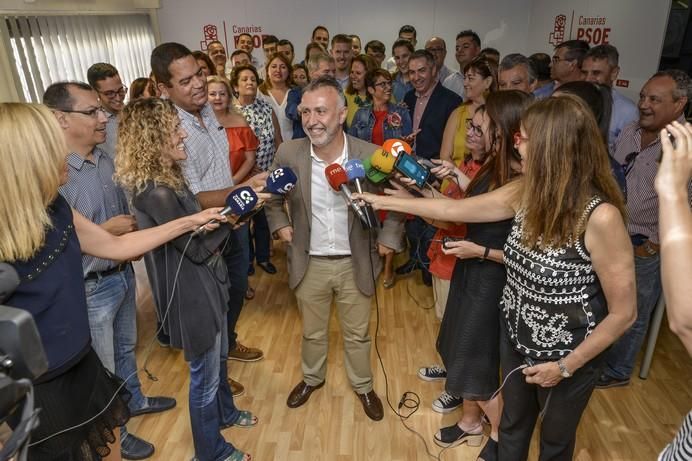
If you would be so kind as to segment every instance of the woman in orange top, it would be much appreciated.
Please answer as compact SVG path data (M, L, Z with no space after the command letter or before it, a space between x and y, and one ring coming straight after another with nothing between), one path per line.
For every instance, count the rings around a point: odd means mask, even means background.
M242 114L236 110L231 102L230 84L225 78L217 76L209 76L207 89L209 101L212 106L218 121L226 130L230 148L229 155L233 180L235 184L243 182L250 174L255 166L256 151L258 146L258 139Z

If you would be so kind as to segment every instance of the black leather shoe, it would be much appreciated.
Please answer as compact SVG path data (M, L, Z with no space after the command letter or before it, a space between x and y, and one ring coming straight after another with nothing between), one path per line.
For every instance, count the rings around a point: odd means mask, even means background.
M374 421L378 421L382 419L384 415L383 406L381 401L373 389L371 391L365 394L360 394L356 393L363 406L365 412L368 417Z
M302 380L298 385L296 385L289 395L287 402L287 406L290 408L296 408L306 403L312 393L316 390L324 386L324 381L316 386L312 386L308 385Z
M128 433L121 441L121 455L123 459L132 460L142 460L151 457L154 453L155 449L152 444L130 433Z
M411 260L408 260L407 262L400 266L395 269L395 273L398 275L403 275L408 274L412 272L417 269L417 265L415 261Z
M258 262L257 265L269 274L274 274L278 273L276 268L271 262L267 261L268 262Z
M147 405L141 408L134 410L130 410L130 416L134 417L145 414L162 412L174 408L176 405L176 401L174 398L166 397L147 397Z

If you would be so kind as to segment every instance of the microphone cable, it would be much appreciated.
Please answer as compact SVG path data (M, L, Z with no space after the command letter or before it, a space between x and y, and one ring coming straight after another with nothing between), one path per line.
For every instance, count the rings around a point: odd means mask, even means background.
M389 379L379 347L380 309L377 281L375 275L372 255L370 253L369 258L371 278L373 282L376 307L376 322L374 340L376 354L385 382L385 399L388 406L394 414L398 416L403 426L421 440L424 446L427 456L437 461L441 461L441 457L444 452L449 449L454 448L464 443L464 440L457 441L443 448L436 454L431 451L424 436L413 428L407 424L407 420L420 409L420 405L421 401L420 397L416 392L407 390L403 392L396 409L392 404L390 400L389 385ZM489 401L498 396L510 377L517 371L527 368L528 364L521 364L509 372L504 378L500 386L490 397ZM378 245L376 236L372 228L369 231L369 247L373 244ZM552 393L552 388L546 403L539 416L543 419ZM401 413L402 407L410 411L406 414Z
M375 291L376 313L376 322L374 339L375 349L378 360L385 382L385 399L389 407L394 414L398 416L403 426L409 431L416 435L422 442L425 448L426 454L431 458L437 461L441 461L440 456L441 452L436 455L432 453L424 436L407 424L406 420L419 410L421 401L419 395L413 391L405 391L402 395L396 408L391 404L389 389L389 380L379 348L378 342L380 323L380 312L379 297L377 291L377 282L374 269L372 254L368 255L369 261L371 277ZM373 229L369 229L369 246L372 246L373 242L378 245ZM406 415L399 411L403 408L409 411Z
M161 325L145 348L145 356L144 363L141 369L137 369L124 379L122 381L102 410L86 420L72 426L49 435L39 440L30 442L28 446L31 447L37 445L57 436L86 425L90 423L106 412L117 397L129 379L141 371L145 372L150 380L155 381L159 380L147 368L147 364L151 354L153 345L156 340L157 335L161 330L167 317L174 298L174 295L185 254L194 236L191 232L189 237L183 250L176 271L168 302L162 320Z

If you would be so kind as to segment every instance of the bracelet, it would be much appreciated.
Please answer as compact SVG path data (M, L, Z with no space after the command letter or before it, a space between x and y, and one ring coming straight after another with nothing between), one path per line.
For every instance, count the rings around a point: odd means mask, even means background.
M489 247L485 247L485 250L482 258L480 259L485 260L487 259L489 255L490 249Z

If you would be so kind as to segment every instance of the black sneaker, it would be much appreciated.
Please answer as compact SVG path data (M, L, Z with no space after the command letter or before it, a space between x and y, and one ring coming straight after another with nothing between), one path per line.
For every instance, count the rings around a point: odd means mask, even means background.
M432 407L433 410L439 413L447 413L451 412L461 406L463 402L463 398L453 396L445 391L434 401L433 400Z
M418 370L418 375L420 379L427 381L434 381L443 380L447 378L447 373L445 369L437 365L433 365L429 367L423 367Z
M605 374L601 374L596 384L596 389L605 389L617 387L621 387L628 386L630 382L630 378L623 379L619 379L613 378Z

